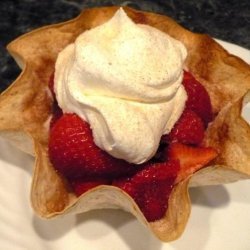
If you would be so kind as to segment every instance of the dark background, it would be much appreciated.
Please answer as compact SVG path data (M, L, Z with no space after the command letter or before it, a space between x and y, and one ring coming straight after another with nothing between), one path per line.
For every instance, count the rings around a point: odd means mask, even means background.
M250 49L250 0L168 0L148 1L150 0L138 1L106 0L19 0L2 0L0 3L0 91L4 90L17 76L21 72L4 47L11 41L20 35L47 24L51 24L67 20L77 16L82 9L95 6L126 5L135 8L167 15L173 18L179 23L185 27L195 32L206 33L216 38L237 44L246 48Z

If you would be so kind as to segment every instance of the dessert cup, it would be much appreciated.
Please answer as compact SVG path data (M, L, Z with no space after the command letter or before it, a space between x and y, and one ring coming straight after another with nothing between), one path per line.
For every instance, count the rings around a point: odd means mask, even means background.
M225 183L250 178L250 126L241 116L243 106L250 101L250 66L239 58L231 55L207 35L195 34L185 29L168 17L152 13L138 11L125 7L126 14L137 23L150 25L181 41L187 47L188 55L184 67L206 88L210 96L212 104L214 119L207 128L203 145L215 148L219 153L217 158L212 161L210 165L177 184L172 191L168 203L168 210L163 218L154 222L148 222L132 198L120 189L113 186L101 185L88 191L79 197L74 194L68 186L66 180L56 172L49 160L48 153L48 144L49 124L52 114L52 108L53 100L48 87L49 78L54 70L55 63L58 53L70 43L74 42L77 36L83 32L99 25L110 19L119 7L104 7L85 10L76 18L70 21L41 28L19 37L8 45L8 50L22 69L22 73L16 80L0 97L0 135L8 139L22 150L35 156L35 163L31 191L31 202L35 211L40 217L47 218L64 215L68 213L82 213L93 209L114 208L120 208L130 212L162 241L170 241L179 237L185 228L190 212L191 206L188 191L188 186L208 185Z

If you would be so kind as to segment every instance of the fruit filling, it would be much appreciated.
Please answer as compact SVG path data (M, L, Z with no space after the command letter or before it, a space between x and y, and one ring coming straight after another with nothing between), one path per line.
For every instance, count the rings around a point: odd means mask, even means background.
M168 207L168 200L172 190L176 184L190 177L193 173L207 165L210 161L216 157L217 153L214 149L202 146L205 130L212 118L212 110L209 96L205 88L188 72L184 72L183 85L187 94L187 98L184 110L178 120L169 133L162 136L157 152L152 158L145 162L140 164L130 163L125 160L116 158L101 149L95 144L92 130L89 124L74 113L65 113L59 108L54 92L54 75L50 78L49 86L54 100L52 112L53 116L51 120L49 138L49 157L52 164L59 174L66 178L74 193L79 196L91 189L100 185L112 185L121 189L133 198L143 213L146 219L150 222L160 219L165 215ZM126 129L122 132L126 135ZM142 150L145 145L141 145Z
M203 167L217 155L214 149L202 147L205 130L212 118L212 110L209 96L205 88L188 72L183 72L184 63L187 55L187 50L182 43L165 33L150 26L136 23L125 13L123 9L119 9L110 20L101 25L86 31L79 35L74 42L65 47L58 55L55 66L55 74L51 76L49 84L54 100L52 111L53 115L50 126L49 147L49 155L51 163L60 174L66 178L73 191L78 196L100 185L110 185L118 187L132 197L149 222L162 218L166 214L169 196L176 184L186 179L199 169Z

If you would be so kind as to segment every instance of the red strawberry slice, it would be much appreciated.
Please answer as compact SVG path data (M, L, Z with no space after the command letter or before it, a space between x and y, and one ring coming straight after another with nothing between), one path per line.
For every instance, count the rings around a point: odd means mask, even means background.
M134 175L133 177L114 181L112 184L119 187L129 194L135 201L143 213L145 217L149 222L157 220L161 218L165 215L168 205L168 199L172 189L179 170L179 164L178 160L172 160L162 163L155 163L145 164L145 168Z
M162 140L163 141L169 143L174 142L178 142L186 144L199 145L202 141L204 137L204 132L205 130L204 125L202 120L196 113L191 110L185 109L179 120L177 122L169 134L165 135L163 135Z
M205 126L206 125L213 119L211 102L209 95L203 85L198 82L191 74L185 71L184 72L184 77L183 84L187 93L188 97L186 104L186 107L197 113L197 115L201 117L204 122Z
M125 178L114 179L112 183L113 186L116 186L120 188L127 193L132 197L136 196L135 195L135 187L132 182L131 179L131 177L123 177Z
M78 196L79 196L91 189L96 187L100 185L107 185L109 184L109 180L101 178L90 178L86 179L81 179L73 180L71 183L72 189L73 187L74 193Z
M83 120L75 114L64 114L56 121L50 132L49 145L49 155L51 162L57 171L58 171L66 177L71 178L76 178L86 176L110 176L108 177L121 176L133 172L137 168L126 162L126 161L114 158L96 146L93 140L92 132L88 123Z
M174 143L169 145L169 147L167 151L168 159L173 160L179 160L180 164L180 170L178 174L178 176L175 181L175 183L177 183L185 179L193 173L205 166L207 164L217 156L217 154L216 150L210 147L193 147L189 146L179 143Z

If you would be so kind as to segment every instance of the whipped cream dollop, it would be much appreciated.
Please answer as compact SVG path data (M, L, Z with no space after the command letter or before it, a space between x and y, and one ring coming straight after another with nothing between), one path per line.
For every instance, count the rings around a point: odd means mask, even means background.
M55 92L58 103L64 113L75 113L90 124L93 134L95 144L113 156L137 164L142 163L153 157L157 150L162 135L168 133L179 118L184 108L187 96L182 84L183 72L183 64L187 54L185 47L182 43L157 29L148 25L136 24L127 16L123 9L119 9L111 19L102 25L86 31L79 35L74 43L69 45L60 53L56 62L55 79Z

